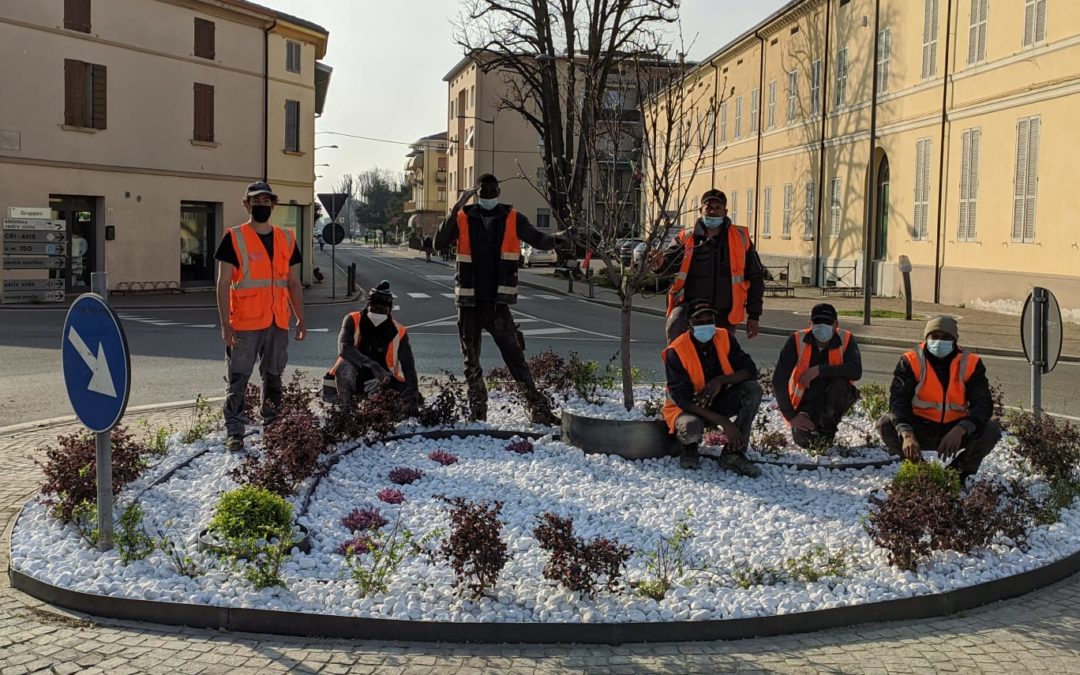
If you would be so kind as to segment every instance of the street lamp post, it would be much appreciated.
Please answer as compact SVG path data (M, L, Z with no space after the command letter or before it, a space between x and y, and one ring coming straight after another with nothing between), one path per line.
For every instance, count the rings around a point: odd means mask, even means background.
M460 114L456 116L459 119L472 119L483 123L490 124L492 128L491 151L491 171L492 175L497 175L495 161L496 163L495 148L495 119L486 119L474 116L468 116Z

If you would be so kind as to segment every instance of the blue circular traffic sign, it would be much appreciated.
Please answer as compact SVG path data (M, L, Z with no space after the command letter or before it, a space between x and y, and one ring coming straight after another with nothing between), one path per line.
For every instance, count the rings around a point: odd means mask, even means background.
M62 365L68 397L75 414L84 425L94 432L107 432L117 424L125 412L130 391L131 369L126 337L116 314L98 294L87 293L78 297L71 305L64 324L62 338Z

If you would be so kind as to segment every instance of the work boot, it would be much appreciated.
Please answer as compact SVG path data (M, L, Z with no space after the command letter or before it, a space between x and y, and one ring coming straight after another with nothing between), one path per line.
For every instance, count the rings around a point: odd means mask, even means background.
M225 442L225 449L229 452L244 452L244 437L241 435L229 435Z
M683 444L680 460L680 464L681 468L691 470L696 470L700 468L700 461L697 443Z
M720 467L734 472L740 475L750 477L757 477L761 475L761 469L747 458L744 453L725 451L717 461Z
M561 419L553 413L549 399L543 394L536 390L526 394L526 410L532 423L550 426L557 426L561 425Z
M469 420L476 422L485 422L487 414L487 403L485 402L470 401L469 409L470 408Z

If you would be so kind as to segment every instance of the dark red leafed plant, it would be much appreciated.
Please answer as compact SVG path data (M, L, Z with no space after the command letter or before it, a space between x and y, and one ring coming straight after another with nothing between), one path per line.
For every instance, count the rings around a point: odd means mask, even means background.
M339 555L347 555L351 551L356 554L363 554L368 553L380 547L380 543L372 539L370 535L363 534L349 540L341 543L338 549Z
M94 434L82 432L57 437L57 446L46 448L46 462L34 461L43 470L44 480L41 486L41 501L50 508L54 516L66 522L71 521L74 510L85 502L96 503L96 446ZM146 467L149 449L136 443L124 426L116 426L111 433L113 479L112 484L113 493L118 494L123 487L138 478Z
M407 467L398 467L391 470L388 475L388 479L392 482L399 485L406 485L411 484L421 479L424 474L419 470Z
M448 466L457 463L458 457L446 451L440 449L431 452L428 456L429 459L438 463L444 466Z
M488 502L471 502L462 497L443 499L450 507L451 533L443 542L438 551L440 557L450 562L455 574L455 585L459 588L466 586L474 598L482 596L486 591L494 586L502 569L510 558L506 544L501 538L502 523L499 517L503 505L502 501Z
M508 451L520 454L528 454L533 452L534 448L532 442L528 439L518 439L508 444L505 448Z
M376 530L385 525L389 522L376 507L359 507L352 510L341 522L348 529L353 532L359 532L371 530Z
M574 387L568 362L561 356L549 348L538 353L529 360L530 370L537 387L549 395L566 394Z
M468 401L466 386L451 373L443 370L443 379L433 378L427 382L439 392L429 399L419 410L418 419L421 425L429 427L440 426L448 426L465 417L467 413Z
M349 406L337 405L331 407L327 412L323 430L327 443L337 443L357 439L379 438L392 432L405 417L405 406L400 395L394 390L383 388Z
M378 491L377 496L379 500L385 503L395 505L400 504L404 502L404 495L399 490L391 488L386 488Z
M285 496L294 493L299 484L313 474L318 466L318 459L325 449L324 438L310 411L297 409L289 407L264 431L263 440L264 450L261 455L248 455L240 466L229 474L241 484L261 486L279 495Z
M617 540L597 537L587 543L582 537L574 535L572 518L564 518L552 513L545 513L540 518L540 523L533 531L534 537L540 542L541 548L551 554L543 572L546 578L557 581L570 589L591 596L601 587L600 578L605 578L604 588L614 590L633 551L630 547L619 544Z

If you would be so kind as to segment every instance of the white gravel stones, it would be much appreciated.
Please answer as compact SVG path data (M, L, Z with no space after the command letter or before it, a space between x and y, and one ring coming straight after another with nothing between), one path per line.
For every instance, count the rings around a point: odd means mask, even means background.
M59 525L38 502L27 503L12 535L12 566L38 579L76 590L115 596L231 607L254 607L350 616L417 620L587 623L725 619L790 613L947 591L1043 566L1075 552L1080 545L1080 507L1064 510L1061 522L1034 530L1024 551L1003 540L969 557L951 552L937 553L914 573L889 567L887 553L874 545L859 523L869 509L867 496L887 483L896 467L842 471L825 468L809 471L766 465L756 481L722 471L709 459L698 472L682 471L674 458L629 461L615 456L591 455L547 437L536 442L533 454L506 452L507 441L484 437L431 440L416 438L360 448L343 458L318 487L308 512L298 521L310 530L311 554L294 551L282 570L287 587L256 591L234 570L195 550L195 534L207 525L221 492L237 487L228 474L242 459L223 450L219 434L208 441L217 446L141 497L148 525L163 529L208 571L193 579L177 575L161 551L124 567L115 551L102 554L88 548L71 528ZM336 549L352 535L339 521L355 507L370 505L419 534L450 527L442 496L503 500L503 535L512 555L490 597L474 602L455 593L450 565L418 556L405 560L387 591L361 599ZM678 518L686 512L693 533L688 553L720 574L683 577L659 603L624 589L587 599L543 578L546 555L532 536L537 516L547 511L573 517L578 536L615 538L636 550L626 568L629 581L639 581L647 574L644 555L672 532ZM743 589L723 579L740 565L776 567L818 545L833 551L848 549L851 568L845 577L812 583L788 582ZM492 397L490 427L530 428L519 406ZM425 477L411 485L393 486L386 476L397 465L421 469ZM983 473L1019 474L1001 447L983 464ZM174 445L154 475L183 460L198 448ZM394 486L406 496L399 507L379 502L376 492ZM122 492L117 512L152 480L148 475ZM426 456L438 448L457 455L458 463L444 467Z

